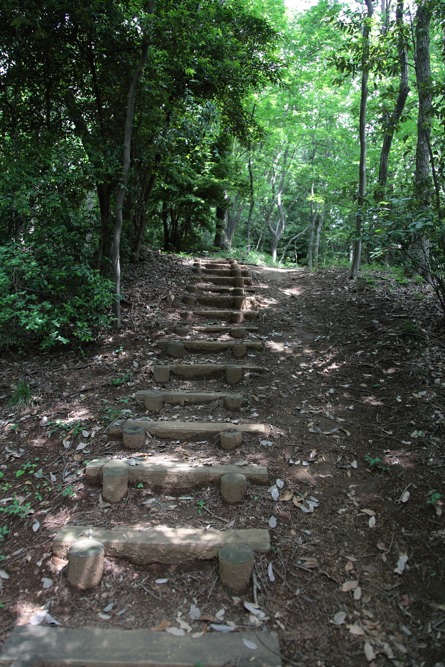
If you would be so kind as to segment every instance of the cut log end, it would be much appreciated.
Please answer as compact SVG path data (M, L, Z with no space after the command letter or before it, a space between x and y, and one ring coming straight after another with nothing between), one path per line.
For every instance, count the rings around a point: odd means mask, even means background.
M238 593L245 592L249 587L252 575L254 563L254 551L247 545L240 544L238 545L230 545L222 548L218 553L219 573L221 583L232 591Z

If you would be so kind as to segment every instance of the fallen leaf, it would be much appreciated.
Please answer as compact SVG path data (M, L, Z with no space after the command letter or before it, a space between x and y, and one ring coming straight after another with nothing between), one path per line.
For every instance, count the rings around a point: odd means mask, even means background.
M400 502L403 503L409 502L408 501L410 497L410 493L407 489L406 491L404 491L400 498Z
M369 516L374 516L375 514L375 512L373 510L365 508L360 510L361 512L368 515Z
M98 615L102 620L110 620L111 618L112 617L108 614L105 614L101 612L99 612Z
M37 532L39 530L40 526L40 522L37 520L35 520L32 526L32 528L33 532Z
M243 638L243 644L248 648L252 650L256 650L258 647L255 643L245 638Z
M347 626L350 632L355 636L363 636L365 633L364 629L359 625L356 623Z
M402 575L405 570L407 562L408 562L408 557L406 553L404 553L399 555L399 560L398 558L396 569L395 567L394 572L400 575Z
M171 625L170 621L166 620L162 620L158 625L151 627L152 632L161 632L165 630L169 627L171 626Z
M47 589L51 587L53 584L54 583L53 580L49 578L43 577L41 580L43 589Z
M259 618L265 618L266 614L262 610L257 607L256 607L251 603L245 601L244 604L245 609L246 609L251 613Z
M186 632L184 629L175 627L167 627L164 631L174 636L185 636Z
M167 578L161 579L160 577L160 579L156 579L154 583L159 584L159 585L167 583L170 580Z
M369 662L375 659L376 656L373 648L370 642L366 641L364 645L364 653L366 658Z
M217 632L228 633L233 632L235 628L231 626L219 624L212 624L214 623L210 624L210 627Z
M108 613L113 609L114 605L114 603L110 603L105 607L101 610L105 613Z
M272 498L275 502L279 499L280 494L278 488L275 486L274 486L269 489L269 490L271 494Z
M341 590L343 592L348 592L356 589L360 581L356 580L351 580L343 583Z
M279 499L281 502L285 502L293 499L293 494L290 490L286 490L280 495Z
M272 515L269 519L269 521L268 523L270 528L275 528L277 525L277 521L276 517Z
M371 516L369 519L368 524L370 528L371 528L375 527L376 523L376 518L375 516Z
M201 618L201 611L196 605L192 604L190 606L189 615L192 621L193 620L200 620Z
M9 579L9 574L4 570L0 569L0 578L5 579Z
M332 623L336 625L340 625L344 623L346 619L347 613L343 611L338 611L334 616L332 620Z
M346 572L350 572L354 567L353 563L351 561L347 561L347 562L345 566L345 570Z
M357 587L354 591L353 596L354 600L358 600L361 599L361 595L362 593L361 588L362 587L358 586Z
M267 573L268 571L268 576L270 581L273 582L275 582L275 578L274 574L273 567L272 563L269 563Z

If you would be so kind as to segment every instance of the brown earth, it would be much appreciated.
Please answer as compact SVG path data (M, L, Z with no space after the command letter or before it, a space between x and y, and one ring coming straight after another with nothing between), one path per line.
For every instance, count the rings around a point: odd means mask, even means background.
M172 335L192 261L148 252L144 262L129 271L125 280L124 329L88 351L2 357L0 365L0 530L4 535L0 547L1 640L5 639L15 624L47 622L45 611L65 627L91 626L212 632L211 623L247 630L263 627L278 631L283 665L330 667L369 665L438 666L445 655L444 521L440 494L444 495L444 425L445 365L443 323L432 294L422 285L400 281L387 272L373 272L352 284L343 270L280 270L249 266L261 315L254 340L266 341L265 353L250 354L246 362L267 367L263 375L250 374L233 389L246 395L246 406L233 415L220 404L182 407L164 406L162 417L169 420L234 420L269 424L268 437L248 436L239 451L222 451L214 441L179 442L151 440L146 457L203 464L244 462L269 466L270 487L251 487L241 506L223 505L216 487L179 494L177 489L131 488L127 500L113 507L101 501L100 489L84 485L84 462L98 456L128 456L119 443L107 438L106 426L118 416L142 416L144 407L134 400L135 391L155 388L152 364L169 361L155 343ZM51 540L58 528L68 522L107 528L123 524L237 528L270 528L272 551L256 557L252 591L242 597L234 597L220 584L215 561L182 566L137 566L107 558L105 575L98 590L74 593L67 585L64 563L51 557ZM228 390L221 380L187 382L174 380L169 389ZM23 408L10 406L18 381L30 384L33 404ZM247 600L266 614L260 619L243 605ZM229 353L207 359L233 364ZM186 361L206 362L205 355L186 355Z

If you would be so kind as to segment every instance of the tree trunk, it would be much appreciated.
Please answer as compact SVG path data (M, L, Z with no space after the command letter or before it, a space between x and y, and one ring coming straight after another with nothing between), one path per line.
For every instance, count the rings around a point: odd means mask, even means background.
M416 207L419 214L428 216L431 208L432 198L432 185L430 155L430 146L432 111L431 71L430 58L430 35L431 7L428 0L423 0L419 3L416 18L416 38L415 67L419 101L417 130L415 181ZM409 253L417 271L428 280L430 276L429 261L429 241L426 235L421 229L413 238L410 244Z
M113 272L115 300L113 310L115 318L115 330L121 329L121 278L120 255L120 244L123 222L123 206L126 194L131 160L131 143L133 127L135 101L137 84L141 76L147 60L148 54L148 43L144 41L142 48L140 59L130 85L127 100L126 119L124 135L123 156L123 160L121 178L118 188L115 207L115 222L111 255ZM154 0L150 5L154 6Z
M142 199L137 229L132 248L132 262L135 263L139 262L141 249L145 233L147 206L149 198L154 186L156 178L156 174L152 172L144 189Z
M246 225L246 237L247 253L249 253L251 248L251 227L253 212L255 206L255 202L254 181L253 174L252 155L249 149L248 171L249 175L249 207Z
M367 150L366 135L366 118L368 91L369 65L369 55L370 25L373 14L373 9L372 0L366 0L367 10L367 15L364 20L363 33L362 72L360 107L359 136L360 146L359 179L359 183L357 201L357 209L355 221L355 238L353 244L353 249L351 265L349 276L350 279L356 279L358 275L361 260L362 244L362 235L364 216L364 211L366 192L366 154Z
M377 201L383 201L385 194L387 181L389 156L395 131L404 109L407 97L409 93L408 76L408 54L406 40L403 33L404 23L403 17L404 13L404 0L398 0L396 11L396 24L399 32L398 37L398 52L400 71L399 88L397 97L394 108L387 121L381 150L379 167L378 184L375 196Z
M214 246L219 249L224 250L228 249L228 241L226 233L226 208L221 206L216 206L216 228L214 242Z

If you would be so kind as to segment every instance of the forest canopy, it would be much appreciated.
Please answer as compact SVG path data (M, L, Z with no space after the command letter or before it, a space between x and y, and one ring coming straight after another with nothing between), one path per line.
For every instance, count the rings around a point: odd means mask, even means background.
M311 269L332 264L350 264L350 278L356 278L363 261L406 267L432 285L445 311L444 161L445 121L445 4L439 0L350 0L346 3L321 0L305 12L288 13L284 0L139 0L111 2L3 0L0 9L0 130L1 134L0 227L0 348L13 349L35 343L46 349L59 344L92 341L103 327L120 324L120 300L126 293L120 265L140 261L144 245L165 251L194 253L222 251L257 260L304 265Z

